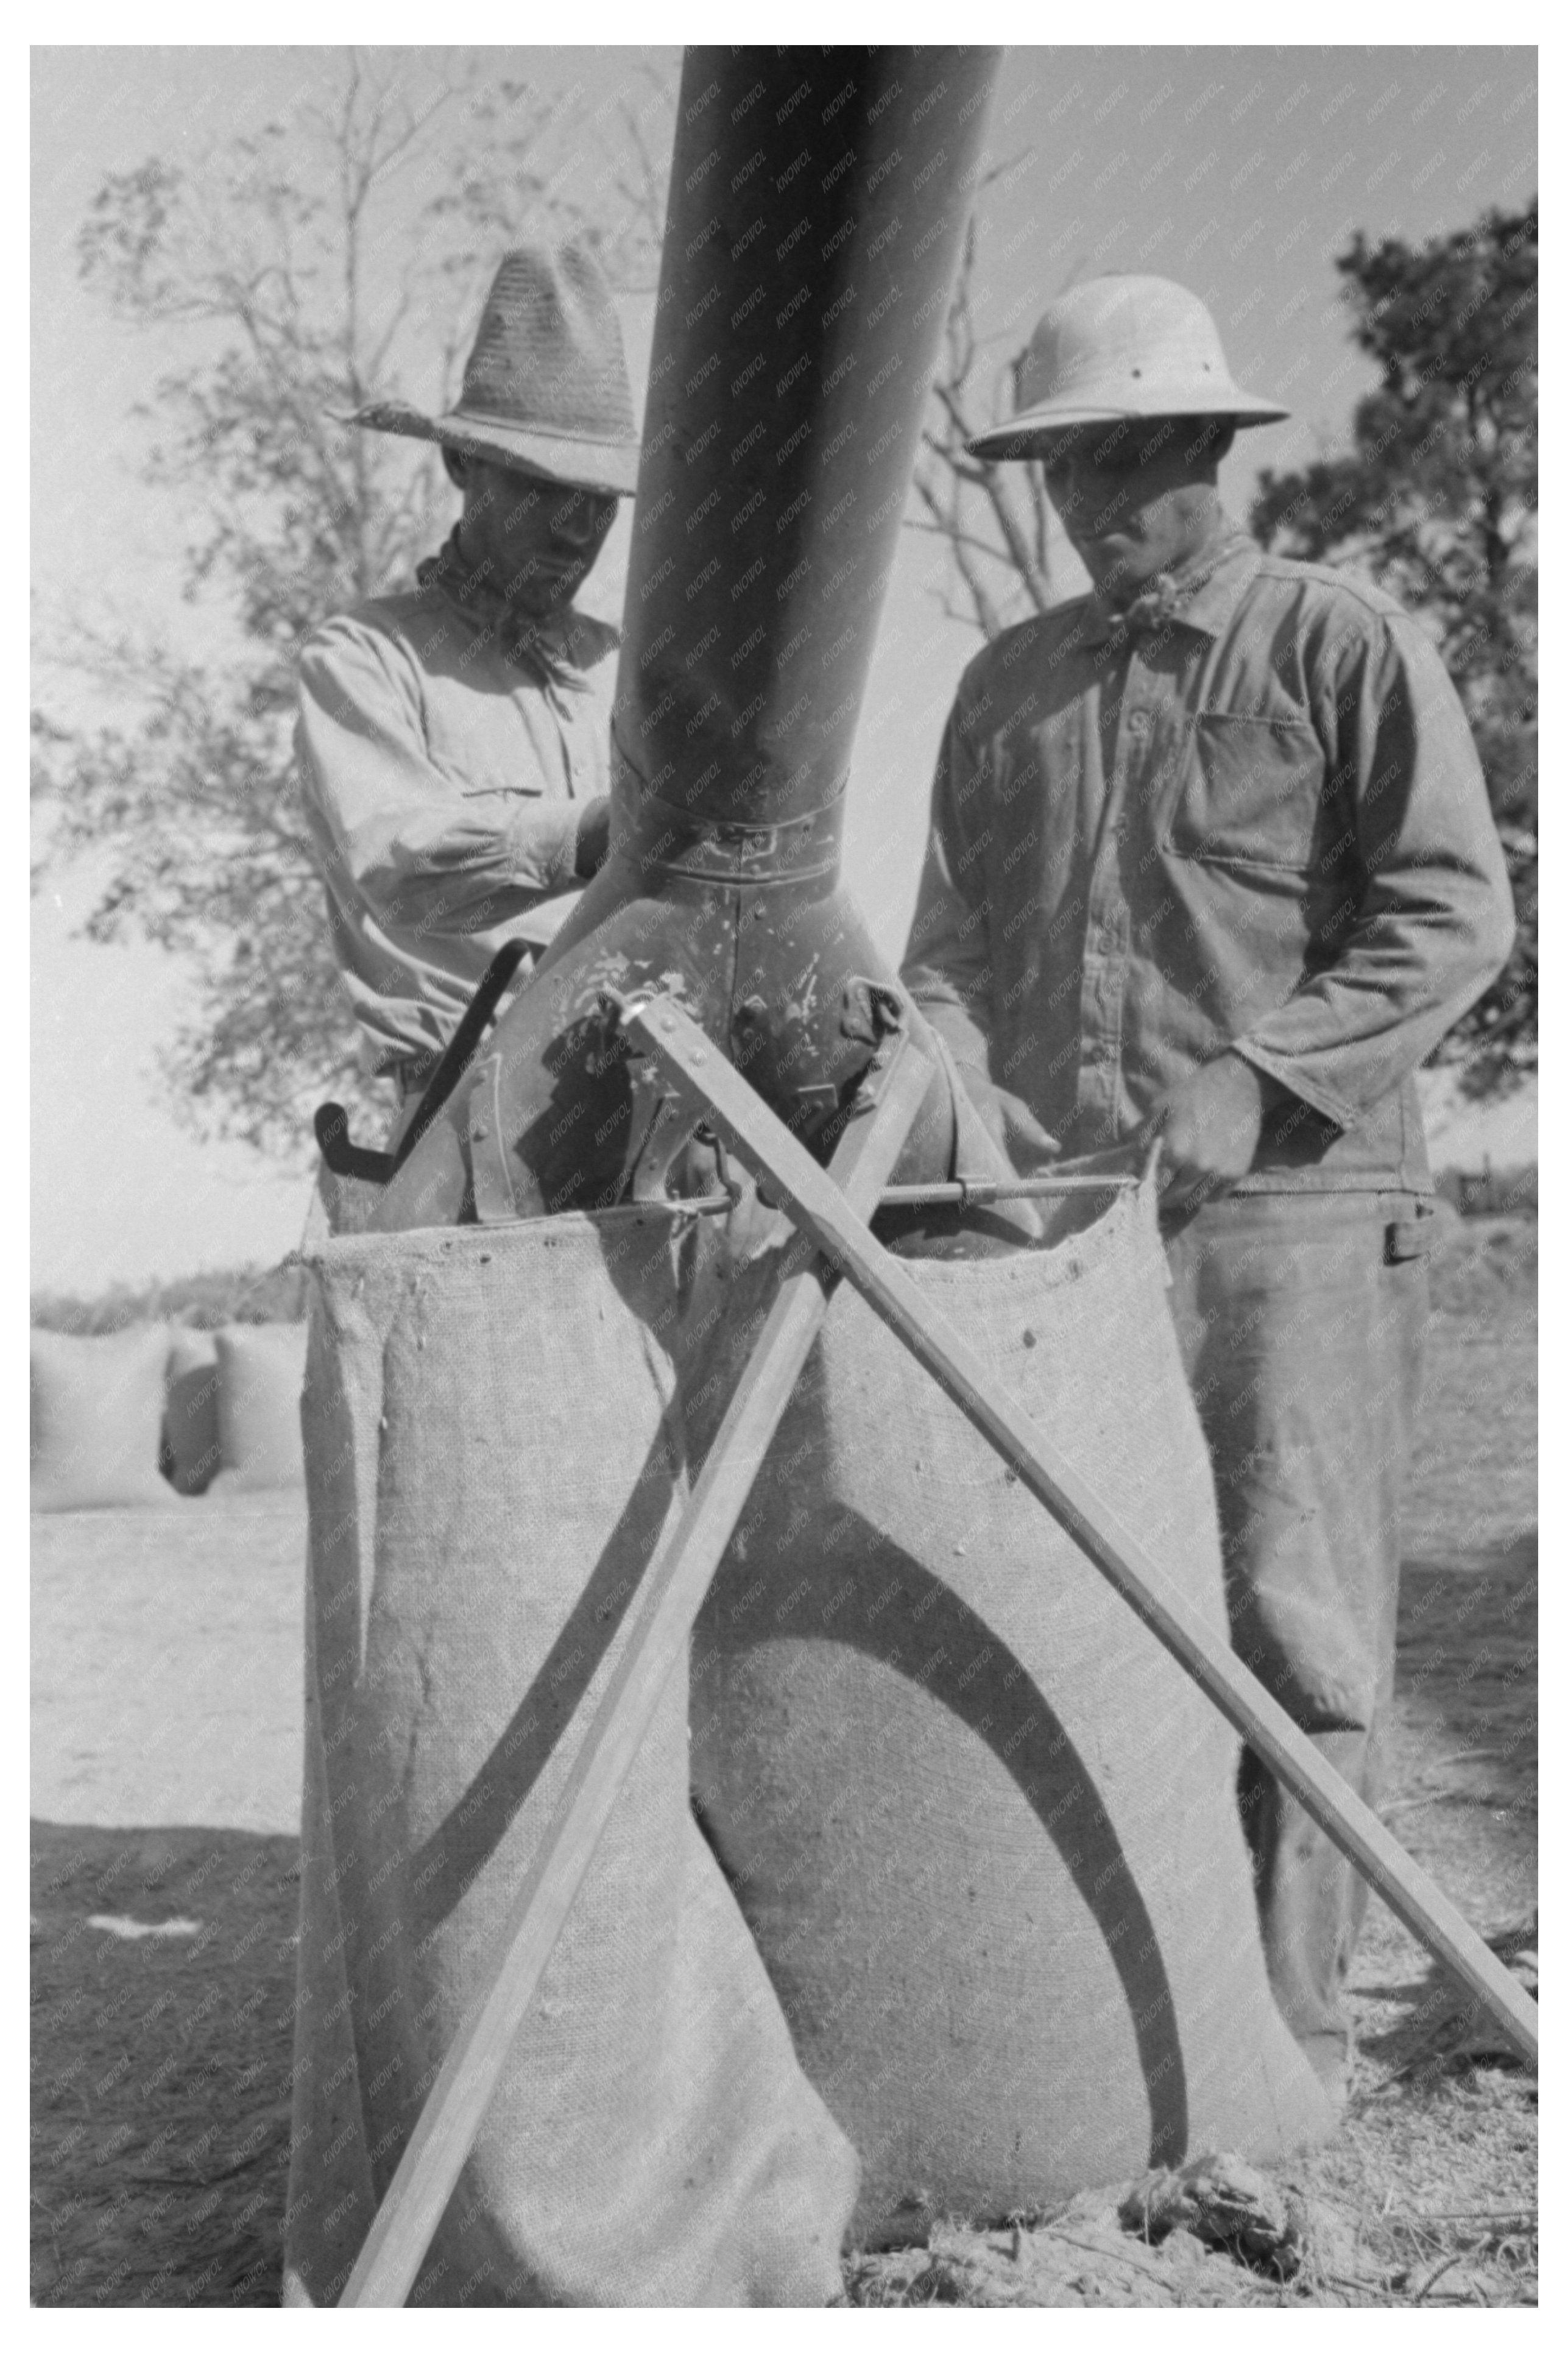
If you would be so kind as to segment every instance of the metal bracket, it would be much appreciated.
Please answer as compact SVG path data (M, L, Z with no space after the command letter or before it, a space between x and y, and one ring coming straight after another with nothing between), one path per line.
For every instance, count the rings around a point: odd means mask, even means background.
M519 1215L511 1183L502 1130L500 1088L502 1056L492 1052L476 1067L468 1106L468 1144L476 1219L481 1225L515 1221Z
M657 1072L647 1070L646 1077L633 1082L653 1095L652 1111L632 1176L631 1199L636 1204L664 1203L669 1200L668 1181L674 1162L697 1135L701 1121L685 1113L679 1097L659 1092Z
M630 1199L637 1204L666 1203L669 1173L676 1159L692 1140L701 1124L700 1115L686 1112L679 1097L668 1088L654 1059L628 1048L620 1029L626 1002L618 992L605 991L604 1004L617 1041L623 1046L633 1105L633 1124L629 1156L631 1171Z
M601 1003L626 1045L628 1073L637 1104L630 1198L637 1204L658 1203L710 1214L740 1201L742 1188L729 1167L724 1141L679 1090L672 1090L657 1054L635 1044L626 1031L628 1019L647 1009L650 999L606 987L601 992ZM840 1028L846 1037L869 1043L873 1049L847 1103L831 1082L810 1084L797 1090L792 1133L813 1132L816 1145L835 1145L851 1121L872 1113L883 1098L908 1036L901 994L881 983L856 977L846 984ZM717 1155L720 1193L673 1201L667 1189L670 1170L681 1151L699 1137L712 1142ZM758 1188L764 1203L769 1199L765 1185ZM712 1050L705 1040L698 1059Z
M829 1082L816 1082L800 1086L795 1094L796 1112L789 1124L797 1130L815 1124L818 1119L834 1117L839 1108L838 1090Z

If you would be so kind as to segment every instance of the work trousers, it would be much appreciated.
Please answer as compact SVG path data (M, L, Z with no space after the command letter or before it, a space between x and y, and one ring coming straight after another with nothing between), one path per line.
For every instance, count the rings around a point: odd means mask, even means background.
M1234 1196L1208 1205L1166 1238L1175 1329L1214 1465L1234 1649L1357 1792L1374 1804L1381 1787L1393 1679L1399 1568L1399 1504L1419 1394L1428 1288L1426 1257L1436 1226L1429 1206L1406 1194L1322 1193ZM1342 2085L1351 2041L1342 1989L1366 1905L1366 1883L1249 1750L1244 1750L1238 1788L1270 1980L1282 2014L1327 2083Z

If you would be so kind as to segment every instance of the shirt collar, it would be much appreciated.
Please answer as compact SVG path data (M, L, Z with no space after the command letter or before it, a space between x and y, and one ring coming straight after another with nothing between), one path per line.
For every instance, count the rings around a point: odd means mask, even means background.
M617 630L569 605L541 616L514 605L487 566L470 570L460 552L456 528L437 554L421 562L415 574L420 588L439 593L495 638L511 661L537 672L542 682L581 688L587 683L586 673L621 642Z

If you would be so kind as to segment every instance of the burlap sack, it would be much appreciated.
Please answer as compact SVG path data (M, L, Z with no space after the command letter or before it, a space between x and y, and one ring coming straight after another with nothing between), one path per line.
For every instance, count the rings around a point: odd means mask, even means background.
M665 1219L629 1210L506 1227L337 1239L317 1249L306 1422L310 1540L302 1900L294 2134L287 2230L286 2301L334 2303L432 2074L479 1984L479 1970L612 1665L631 1584L686 1483L667 1349L682 1308ZM857 2189L855 2155L801 2073L766 1973L689 1810L685 1673L668 1692L510 2057L414 2299L437 2304L823 2304L839 2289L838 2249Z
M210 1332L174 1331L166 1369L163 1439L169 1480L177 1493L192 1497L205 1493L222 1464L218 1403L219 1377L216 1343Z
M304 1478L300 1413L307 1337L304 1324L281 1323L267 1324L234 1324L216 1333L217 1413L222 1467L212 1485L226 1493L300 1485Z
M169 1334L166 1325L135 1325L116 1334L83 1336L34 1329L30 1337L31 1441L31 1507L45 1512L143 1504L172 1505L176 1497L158 1468Z
M1328 2109L1268 1994L1234 1788L1238 1745L1209 1704L868 1308L841 1292L705 1611L692 1651L693 1779L702 1815L769 1966L805 2065L858 2151L865 2169L854 2234L871 2242L916 2231L933 2211L990 2220L1213 2147L1268 2158L1325 2132ZM981 1263L910 1265L922 1289L1226 1640L1217 1531L1206 1454L1175 1350L1152 1200L1131 1195L1061 1247Z

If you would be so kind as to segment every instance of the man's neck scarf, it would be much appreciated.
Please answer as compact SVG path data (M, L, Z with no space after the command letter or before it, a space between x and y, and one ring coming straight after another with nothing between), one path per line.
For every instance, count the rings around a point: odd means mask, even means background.
M1210 536L1178 567L1159 574L1125 605L1116 606L1091 592L1091 610L1095 626L1090 642L1120 643L1127 638L1156 634L1173 619L1179 619L1184 609L1211 578L1241 537L1228 519L1221 517Z
M543 615L529 611L517 602L518 582L503 582L492 559L473 567L459 546L458 527L455 527L438 552L419 564L415 576L421 588L434 587L483 624L512 663L532 673L542 687L581 691L587 688L587 670L619 641L616 630L567 605Z

